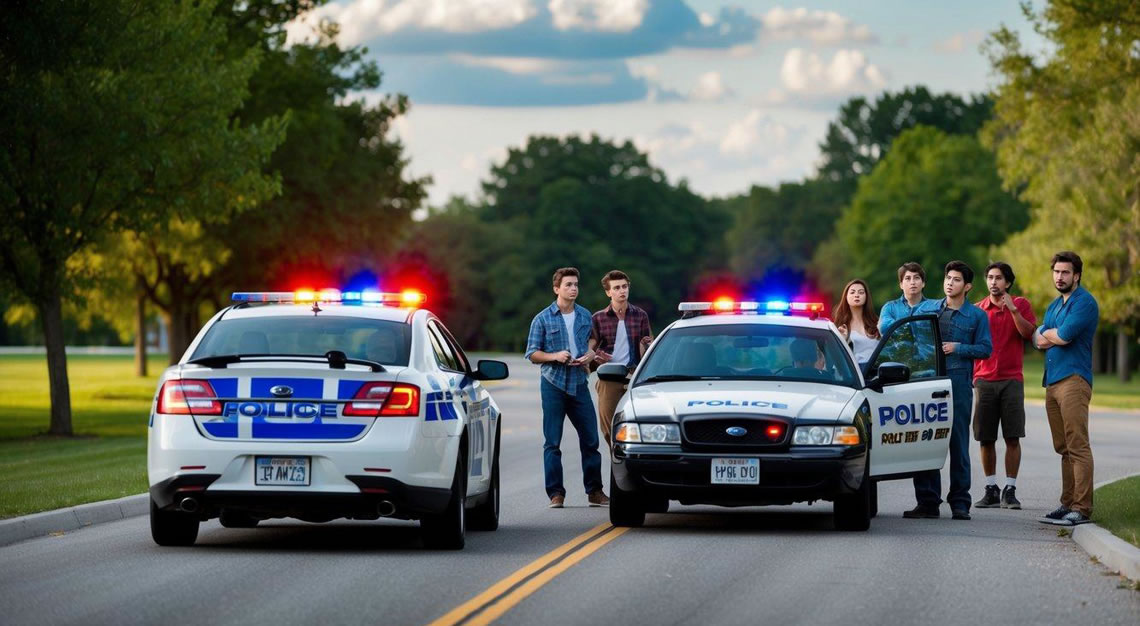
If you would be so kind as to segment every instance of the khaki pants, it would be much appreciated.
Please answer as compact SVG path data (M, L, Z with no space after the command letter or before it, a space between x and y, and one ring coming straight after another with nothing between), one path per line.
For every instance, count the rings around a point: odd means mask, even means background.
M1094 466L1088 432L1088 418L1091 395L1091 385L1079 375L1073 375L1046 387L1046 410L1055 450L1061 457L1062 492L1060 498L1061 505L1091 517L1093 504L1093 476Z
M597 379L595 385L598 396L598 407L600 430L608 447L612 445L611 436L613 417L617 406L626 389L626 385Z

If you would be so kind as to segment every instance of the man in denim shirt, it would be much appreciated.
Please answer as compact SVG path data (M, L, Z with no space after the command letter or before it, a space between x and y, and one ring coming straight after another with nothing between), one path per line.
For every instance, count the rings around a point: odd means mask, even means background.
M587 385L588 365L596 355L590 348L592 318L588 310L576 304L579 288L579 272L575 267L559 268L553 275L553 290L557 299L533 318L528 335L525 357L541 367L540 390L543 414L545 488L550 501L549 508L563 508L565 499L560 446L563 432L564 418L568 416L578 435L583 467L583 478L589 506L608 506L609 500L602 490L601 459L594 405Z
M925 285L925 272L922 266L916 262L907 262L898 268L899 285L903 295L900 298L886 302L882 308L880 314L879 328L881 335L896 321L915 314L917 308L926 302L931 302L923 295L923 289Z
M966 297L972 286L974 271L962 261L952 261L945 266L944 290L946 297L941 300L931 300L919 305L914 313L932 313L937 314L947 372L952 382L953 402L952 426L949 444L950 476L950 488L947 498L954 520L969 520L971 500L969 492L971 479L969 450L971 410L973 401L972 377L974 360L988 358L993 350L988 319L984 311L969 302ZM905 518L938 518L941 501L941 471L931 470L914 477L917 507L904 513Z

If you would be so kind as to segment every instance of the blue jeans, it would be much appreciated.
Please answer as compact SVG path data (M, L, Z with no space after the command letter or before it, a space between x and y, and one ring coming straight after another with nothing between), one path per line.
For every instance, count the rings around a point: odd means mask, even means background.
M576 395L570 395L541 377L540 389L543 417L545 486L548 497L559 495L565 496L560 447L563 432L564 418L568 416L578 435L580 451L582 458L583 482L587 494L602 489L601 468L602 459L598 450L599 442L594 405L587 384L578 384Z
M973 400L972 369L955 369L948 372L952 384L953 398L952 426L949 443L950 487L947 500L952 510L959 510L969 511L971 504L970 496L971 474L969 449L970 439L970 425ZM941 505L941 470L932 470L918 475L914 479L914 487L917 504L935 507Z

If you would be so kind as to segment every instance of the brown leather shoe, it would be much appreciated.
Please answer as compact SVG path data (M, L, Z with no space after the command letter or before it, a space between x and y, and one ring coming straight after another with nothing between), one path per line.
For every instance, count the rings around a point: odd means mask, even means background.
M606 496L602 490L598 490L589 494L588 495L588 502L590 507L608 507L610 504L610 499Z
M553 509L558 508L563 508L564 506L565 496L558 494L551 497L548 507Z

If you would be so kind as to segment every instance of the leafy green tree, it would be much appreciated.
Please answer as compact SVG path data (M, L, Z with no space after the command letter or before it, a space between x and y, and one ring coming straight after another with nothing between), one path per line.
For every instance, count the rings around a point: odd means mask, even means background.
M231 121L246 94L246 85L260 58L256 50L224 57L225 29L212 18L213 2L140 2L136 0L108 0L100 2L8 2L0 15L0 139L0 202L5 218L0 221L0 279L35 307L44 331L52 403L50 434L69 435L72 429L62 322L63 301L77 290L76 276L68 262L105 236L126 230L146 230L176 214L196 212L207 214L232 208L235 198L259 198L271 192L275 183L260 172L263 159L279 140L281 127L276 119L252 127Z

